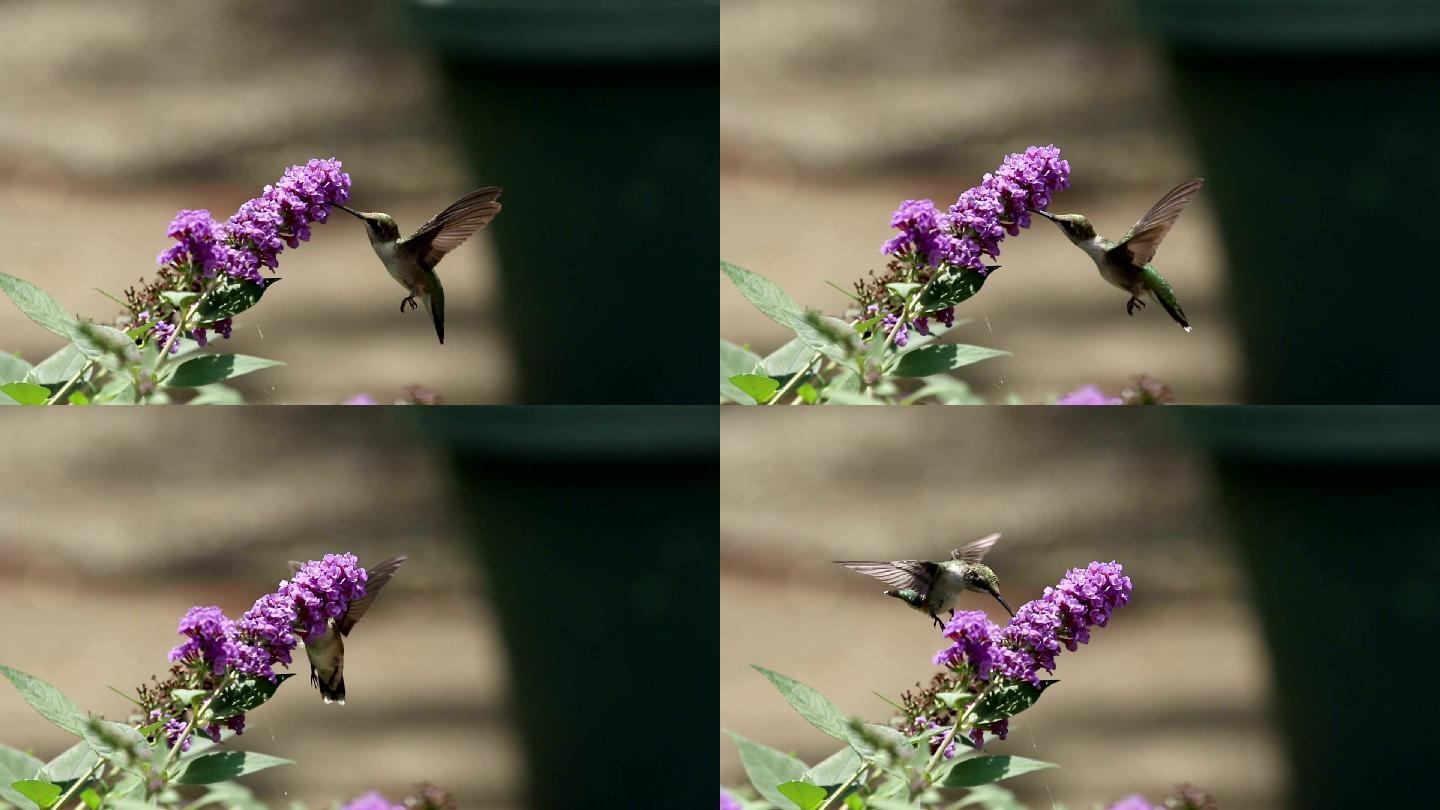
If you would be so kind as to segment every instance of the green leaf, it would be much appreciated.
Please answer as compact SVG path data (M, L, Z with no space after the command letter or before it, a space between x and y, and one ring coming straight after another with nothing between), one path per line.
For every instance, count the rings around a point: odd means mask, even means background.
M24 280L4 273L0 273L0 288L22 312L39 326L67 340L73 339L75 320L62 308L58 302L36 285Z
M91 403L88 397L82 392L77 391L68 395L67 400L69 404L77 406L83 406L90 405Z
M97 404L128 405L138 403L138 393L130 379L118 377L110 380L96 395L93 401Z
M199 356L186 361L177 368L173 376L169 379L168 384L175 387L193 388L219 382L269 367L284 365L282 362L244 355L220 354L212 354Z
M220 782L209 786L207 793L189 807L198 808L214 806L228 810L268 810L268 806L256 799L253 793L249 788L234 782ZM291 804L292 809L300 805Z
M977 294L989 276L971 268L951 269L935 280L920 298L918 314L922 315L934 312L960 303ZM991 265L988 269L989 274L1000 267Z
M804 781L824 787L838 787L857 771L860 765L860 757L854 749L847 746L806 771L803 777Z
M101 805L101 799L98 793L93 788L86 788L81 792L80 797L83 803L91 810L98 810Z
M176 780L180 784L209 784L233 779L243 775L282 765L294 764L294 760L286 759L253 752L233 751L209 753L192 760Z
M1024 682L1005 682L990 689L975 708L974 715L978 722L986 723L1011 717L1027 709L1035 703L1043 692L1059 680L1041 680L1038 688Z
M0 743L0 800L21 808L30 807L30 800L10 786L16 781L32 779L39 775L44 763L30 755Z
M801 340L812 348L841 363L848 362L851 346L850 341L855 333L848 322L814 312L793 315L790 323L786 324L794 330Z
M971 787L989 784L1033 771L1057 767L1054 763L1050 763L1023 757L1003 755L999 756L981 755L960 761L948 774L942 784L948 787Z
M736 375L753 373L761 363L760 358L749 350L722 339L720 343L720 394L731 401L741 404L755 404L752 398L730 382L730 378Z
M752 666L773 684L793 709L820 731L858 749L863 753L873 751L873 747L866 742L851 728L849 720L834 704L813 688L782 674L752 664Z
M817 810L824 802L828 794L825 789L802 781L789 781L780 784L777 788L778 792L789 799L802 810Z
M788 377L800 372L815 355L815 350L804 339L797 336L786 343L764 358L762 362L763 372L769 376Z
M911 282L894 282L884 285L888 290L902 301L907 300L914 291L923 285Z
M947 344L926 346L902 356L892 373L899 377L927 377L995 357L1008 356L1009 352L981 347L961 344Z
M119 799L107 799L106 806L107 810L154 810L160 806L150 802L138 799L128 798L121 798Z
M45 405L50 395L49 389L33 383L21 382L13 382L0 385L0 390L21 405Z
M0 382L24 381L33 366L16 354L12 354L0 352Z
M826 403L834 405L863 406L884 406L885 402L866 394L855 391L837 390L827 390Z
M87 741L80 741L45 764L40 776L50 782L61 782L72 781L84 775L96 764L98 758Z
M222 384L213 384L198 388L198 395L190 400L187 404L192 405L244 405L244 400L239 391Z
M966 382L955 377L942 374L924 378L924 385L904 399L903 404L911 404L932 396L936 402L946 405L985 405L984 399L974 393Z
M230 686L223 690L212 705L211 710L215 719L224 719L253 710L269 700L280 686L295 673L278 674L276 682L272 682L266 678L242 677Z
M209 694L209 690L191 689L173 689L170 694L184 704L188 705L192 703L195 699Z
M27 381L45 385L58 385L67 382L89 361L74 343L70 343L37 364L27 376Z
M77 736L85 736L88 720L87 715L57 689L41 679L1 664L0 671L10 681L25 700L45 718L62 729Z
M767 403L781 387L781 383L769 377L755 374L738 374L729 378L729 382L735 386L756 402L762 404Z
M198 297L200 293L193 291L163 291L160 296L177 308L182 308L194 301Z
M109 761L124 764L137 759L144 759L148 755L149 743L138 730L128 725L106 720L94 720L84 735L91 748L101 757Z
M139 364L141 357L139 349L131 338L124 332L114 327L87 321L78 321L75 326L74 345L85 355L90 358L116 358L125 365Z
M803 383L796 388L796 393L805 404L810 405L818 404L819 394L813 386L809 383Z
M984 785L974 787L968 790L966 796L954 807L958 809L974 805L990 810L1028 810L1027 806L1016 799L1014 793L996 785Z
M265 279L263 285L251 281L227 277L207 296L198 309L196 322L203 325L234 317L254 306L268 289L281 279L277 277Z
M730 279L744 297L761 312L776 322L787 327L793 327L794 318L801 312L801 308L778 286L758 274L728 263L721 260L720 268Z
M821 393L822 400L829 401L832 397L859 392L861 387L860 376L853 370L847 369L825 386Z
M799 780L805 771L805 765L800 760L735 733L726 731L736 746L748 778L758 793L777 807L784 808L791 802L777 790L781 783Z
M62 795L62 789L58 786L45 781L31 779L12 782L11 787L17 792L34 802L42 809L51 807Z
M903 801L897 799L885 798L870 798L865 806L874 810L926 810L922 806Z

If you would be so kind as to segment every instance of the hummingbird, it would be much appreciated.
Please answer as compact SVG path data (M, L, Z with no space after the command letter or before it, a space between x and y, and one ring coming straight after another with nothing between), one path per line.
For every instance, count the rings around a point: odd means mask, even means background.
M954 607L962 593L969 591L983 592L992 595L1013 617L1014 613L1002 597L998 588L998 579L992 570L981 561L1002 535L995 533L970 542L952 551L951 559L940 563L918 560L874 561L834 561L839 564L875 578L895 588L884 592L888 596L899 598L911 607L930 616L937 627L944 626L937 614L946 610L953 617Z
M1081 248L1096 263L1103 280L1131 294L1126 306L1127 313L1133 317L1135 309L1146 307L1142 296L1148 292L1187 333L1191 329L1168 281L1150 264L1161 242L1185 207L1202 187L1204 179L1196 178L1181 184L1163 196L1130 230L1117 244L1099 236L1086 218L1078 214L1055 215L1034 209L1030 210L1056 223L1073 244Z
M442 258L495 218L502 208L498 200L502 190L499 186L487 186L467 194L433 217L408 237L401 238L397 223L390 215L378 212L361 212L337 203L337 207L357 217L365 224L372 247L389 273L409 293L400 303L400 311L417 308L416 298L423 302L431 315L440 344L444 342L444 297L442 285L434 269Z
M305 650L311 666L311 684L318 689L326 704L334 702L344 706L346 693L343 675L344 657L343 637L348 635L355 625L365 614L381 590L408 557L402 555L394 557L367 569L366 591L362 597L351 602L344 616L328 618L325 632L317 639L305 642ZM290 561L291 570L298 573L302 566L300 562Z

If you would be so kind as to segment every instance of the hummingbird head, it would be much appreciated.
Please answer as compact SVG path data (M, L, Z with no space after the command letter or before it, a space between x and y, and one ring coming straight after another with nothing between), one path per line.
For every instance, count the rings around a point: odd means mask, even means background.
M378 212L360 212L343 205L337 204L335 206L360 219L365 225L372 242L386 242L393 241L399 238L399 231L395 220L387 214Z
M1072 243L1078 244L1095 238L1097 232L1083 215L1076 214L1054 215L1044 211L1032 209L1032 212L1044 217L1055 223L1062 230Z
M1000 595L998 584L998 578L990 568L982 563L973 563L966 567L965 577L968 589L988 593L998 600L1010 615L1014 617L1014 612Z

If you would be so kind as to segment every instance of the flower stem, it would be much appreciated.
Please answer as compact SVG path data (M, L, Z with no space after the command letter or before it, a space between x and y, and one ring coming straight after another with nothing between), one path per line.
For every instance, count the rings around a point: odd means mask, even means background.
M95 362L95 358L90 358L75 375L60 388L56 393L47 403L47 405L54 405L58 403L63 395L90 369Z
M816 350L802 367L786 383L778 392L767 401L766 405L773 405L778 404L780 400L809 370L814 363L823 356L823 352Z
M223 689L228 686L233 675L233 670L226 673L199 708L193 712L191 717L180 734L175 740L159 769L160 777L164 778L170 766L181 750L183 743L187 740L199 720L213 703ZM153 795L147 784L147 796Z
M91 776L96 773L97 770L102 768L105 762L103 759L97 758L96 763L74 782L66 792L57 800L53 806L56 810L60 810L67 801L89 781Z
M152 375L158 378L159 372L168 358L171 346L184 334L187 324L194 316L205 299L219 284L224 276L218 272L208 283L186 313L182 315L180 322L165 343L161 346L155 366L152 370Z
M817 810L827 810L835 800L844 793L846 789L860 777L868 767L870 763L862 761L860 767L843 783L835 790Z
M883 354L884 350L893 343L898 331L911 319L913 311L921 299L931 286L941 274L942 269L936 269L925 283L918 288L906 302L895 324L886 335L885 340L875 351L876 356Z
M924 784L929 785L930 773L941 758L946 750L953 741L956 734L973 711L997 681L992 680L977 695L973 701L968 705L964 713L960 715L930 759L922 773L922 780Z

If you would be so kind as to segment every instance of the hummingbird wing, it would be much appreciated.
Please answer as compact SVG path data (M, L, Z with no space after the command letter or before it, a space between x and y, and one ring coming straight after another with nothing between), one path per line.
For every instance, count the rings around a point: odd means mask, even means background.
M1142 267L1150 263L1160 244L1183 210L1203 185L1204 179L1196 178L1181 184L1162 197L1136 224L1110 252L1124 251L1118 258Z
M898 589L910 589L916 591L922 597L928 594L939 572L939 566L935 562L916 560L899 560L897 561L835 561L836 563L879 580Z
M952 558L967 563L979 563L1001 537L1001 533L995 533L970 542L952 551Z
M477 231L488 224L501 211L501 204L497 201L503 189L497 186L488 186L469 193L445 209L423 225L413 234L397 243L397 250L402 249L412 252L426 268L434 267L446 254L456 248Z
M390 559L366 569L367 575L366 592L364 596L351 602L347 612L338 625L341 635L346 636L369 608L382 588L388 583L395 572L408 558L402 555Z

